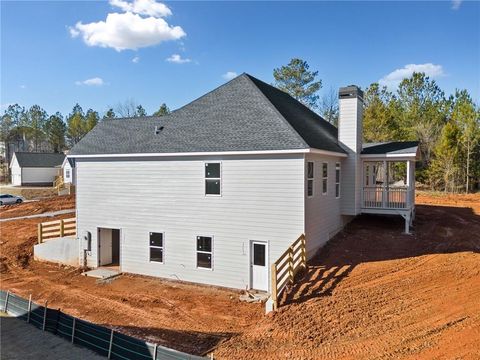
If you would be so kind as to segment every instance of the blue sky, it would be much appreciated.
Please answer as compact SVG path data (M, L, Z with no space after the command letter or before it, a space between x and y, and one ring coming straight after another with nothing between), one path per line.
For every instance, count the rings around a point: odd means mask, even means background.
M456 88L467 88L478 103L480 98L480 3L475 1L401 2L173 2L157 3L153 0L112 0L103 2L82 2L60 1L47 2L1 1L1 103L2 113L7 104L18 103L27 107L38 103L50 113L59 111L66 115L77 101L84 109L93 108L101 113L130 98L143 105L150 114L164 102L172 109L182 106L225 82L231 75L247 72L267 82L273 82L272 69L287 63L293 57L304 58L323 80L323 91L350 84L356 84L365 87L378 80L390 87L414 70L423 70L432 76L449 95Z

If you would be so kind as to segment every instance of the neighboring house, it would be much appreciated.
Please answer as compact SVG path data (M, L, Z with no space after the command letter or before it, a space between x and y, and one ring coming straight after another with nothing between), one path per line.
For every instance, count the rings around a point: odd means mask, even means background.
M121 271L241 289L250 288L268 291L270 287L270 265L304 232L308 259L356 215L364 213L398 214L405 217L407 232L414 213L414 167L417 150L417 143L393 143L362 146L362 92L355 85L340 89L340 116L338 129L285 93L247 74L238 77L166 116L102 121L76 145L68 156L75 160L76 171L77 233L81 239L79 252L82 263L94 268L110 264L119 265Z
M69 183L74 185L76 184L76 180L74 163L74 159L66 157L65 158L62 164L63 183Z
M15 152L10 163L11 174L12 178L12 185L19 186L52 186L56 176L60 175L61 170L61 166L65 158L64 153L46 153L24 152Z

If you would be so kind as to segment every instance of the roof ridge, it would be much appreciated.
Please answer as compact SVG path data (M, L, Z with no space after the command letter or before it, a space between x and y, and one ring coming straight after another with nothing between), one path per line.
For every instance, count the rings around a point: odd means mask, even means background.
M248 74L246 75L264 95L269 99L269 95L265 94L263 89L257 85L256 82L267 89L273 93L276 93L280 96L285 96L288 100L293 102L298 108L303 110L313 118L315 118L315 122L319 125L323 127L323 133L330 141L334 142L337 146L341 147L338 141L338 137L332 133L338 132L338 128L326 120L321 116L315 112L298 100L296 99L288 93L274 86L252 76ZM308 147L315 148L315 146L312 146L302 134L297 130L293 124L283 116L284 119L292 126L295 131L304 141ZM283 115L281 110L277 108L275 104L270 100L269 100L278 111Z
M289 129L293 131L293 132L299 141L300 140L306 147L310 148L310 146L288 121L286 119L280 112L277 108L263 92L255 83L252 79L252 78L256 79L256 78L246 73L243 73L239 76L243 76L248 79L249 82L253 87L262 97L275 112L279 117L282 121Z
M246 73L244 73L246 76L259 82L264 84L269 87L277 91L281 92L285 94L295 101L304 108L311 113L318 117L331 127L338 129L334 125L325 119L319 114L314 111L300 101L296 99L288 93L287 92L282 90L251 75Z

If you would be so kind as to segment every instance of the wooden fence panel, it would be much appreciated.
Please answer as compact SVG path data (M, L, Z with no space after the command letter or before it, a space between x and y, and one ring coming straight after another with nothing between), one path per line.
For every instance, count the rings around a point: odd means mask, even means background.
M290 247L278 258L278 260L271 265L271 296L273 303L273 308L275 311L278 307L278 298L289 283L293 283L296 275L301 268L306 269L307 267L305 243L305 237L303 233L298 239L294 241Z
M55 238L66 236L76 236L76 218L70 218L68 219L64 219L46 222L38 224L38 243Z

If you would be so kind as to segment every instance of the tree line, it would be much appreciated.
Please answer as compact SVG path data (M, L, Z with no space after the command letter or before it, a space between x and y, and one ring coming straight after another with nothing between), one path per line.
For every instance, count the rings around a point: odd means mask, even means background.
M65 117L59 112L49 115L40 105L34 105L27 109L17 104L9 105L2 116L0 122L0 140L4 145L5 158L8 163L14 151L43 152L61 152L72 147L102 120L129 117L138 117L147 116L145 109L140 105L131 100L127 100L113 108L108 109L102 117L93 109L84 110L79 104L75 104L71 112ZM162 116L167 114L171 111L164 102L152 116Z
M402 80L396 89L392 90L375 82L369 85L364 92L364 104L363 137L365 142L380 142L396 140L403 141L418 140L420 149L420 160L417 165L416 179L432 189L450 192L470 191L479 187L480 183L480 106L475 103L467 90L457 90L448 97L435 81L422 73L413 73L410 77ZM339 112L337 92L330 89L321 99L318 93L322 86L322 82L318 77L318 71L311 71L307 62L301 59L295 58L288 64L274 70L275 86L285 91L321 115L328 121L337 126Z

